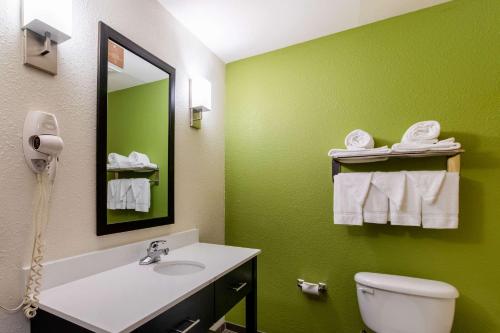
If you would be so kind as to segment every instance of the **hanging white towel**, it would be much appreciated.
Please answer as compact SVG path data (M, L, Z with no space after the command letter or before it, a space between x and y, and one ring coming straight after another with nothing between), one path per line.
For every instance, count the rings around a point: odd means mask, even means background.
M128 189L126 195L126 209L131 210L135 210L136 206L136 203L132 186L132 179L130 182L131 186Z
M389 211L390 209L389 219L392 225L415 226L421 226L421 216L420 197L417 191L416 185L410 178L406 176L406 172L375 172L372 179L372 183L389 198Z
M135 178L131 180L133 193L135 200L135 211L142 212L149 212L150 207L151 203L150 202L151 198L150 189L150 184L149 179L145 178Z
M116 209L116 198L119 191L119 182L116 180L109 180L107 184L107 209L111 209L112 210Z
M416 186L418 192L422 200L431 203L435 201L443 183L445 177L446 171L413 171L407 172L407 176L410 177L413 182Z
M373 138L369 133L365 131L360 129L356 129L349 133L346 137L344 142L347 149L349 150L370 149L374 149L374 142Z
M126 201L127 192L131 185L130 180L126 179L115 179L108 181L108 201L107 208L112 210L125 209L127 208Z
M363 208L363 219L365 223L386 224L389 218L388 216L389 208L389 201L388 197L375 186L371 185L368 192Z
M434 202L422 201L422 224L424 228L445 229L454 229L458 228L459 198L459 174L455 172L447 172L445 176L441 187Z
M370 182L372 177L372 173L343 173L335 175L334 179L334 224L357 225L362 225L363 221L362 207L364 203L370 186Z

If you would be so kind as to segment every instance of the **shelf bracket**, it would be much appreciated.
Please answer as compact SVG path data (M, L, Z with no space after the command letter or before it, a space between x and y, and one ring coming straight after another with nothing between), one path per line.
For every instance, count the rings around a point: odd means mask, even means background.
M447 159L447 171L450 172L460 172L460 168L461 164L460 165L461 158L460 154L458 154L453 156L452 156Z
M341 171L341 164L340 162L335 160L336 159L332 159L332 181L334 181L334 176L340 173Z

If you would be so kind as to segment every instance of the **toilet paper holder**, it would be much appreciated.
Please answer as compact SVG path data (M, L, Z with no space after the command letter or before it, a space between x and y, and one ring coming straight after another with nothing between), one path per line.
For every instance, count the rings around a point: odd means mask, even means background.
M297 279L297 286L301 289L304 283L312 284L317 284L318 286L318 290L321 292L326 292L327 290L327 284L323 282L315 283L306 282L305 280L301 279Z

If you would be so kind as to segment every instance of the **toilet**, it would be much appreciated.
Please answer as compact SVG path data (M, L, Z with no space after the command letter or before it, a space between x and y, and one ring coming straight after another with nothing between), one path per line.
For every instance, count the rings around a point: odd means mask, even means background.
M403 276L364 272L355 274L358 303L362 318L366 326L377 333L450 333L452 328L455 305L455 300L459 295L457 289L451 285L443 282Z

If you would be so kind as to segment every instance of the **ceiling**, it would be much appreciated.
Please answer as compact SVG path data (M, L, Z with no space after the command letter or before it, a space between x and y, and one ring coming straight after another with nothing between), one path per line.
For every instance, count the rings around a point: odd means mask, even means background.
M169 78L169 74L158 68L126 49L124 49L124 59L123 68L118 67L108 61L108 93L133 87Z
M230 62L313 39L373 22L449 1L447 0L158 0L169 12L183 24L209 48L225 62Z

